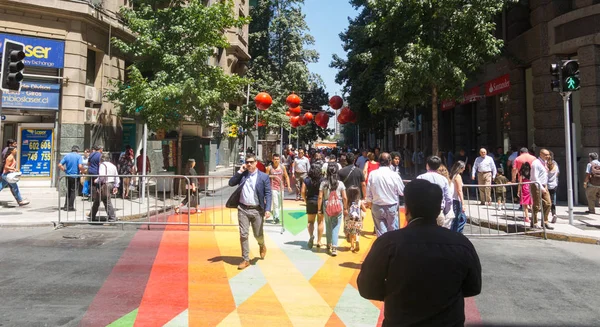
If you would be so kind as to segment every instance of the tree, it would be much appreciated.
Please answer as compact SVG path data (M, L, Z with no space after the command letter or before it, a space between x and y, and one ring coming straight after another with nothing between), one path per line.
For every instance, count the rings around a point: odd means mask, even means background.
M178 128L181 140L181 124L185 121L195 122L203 126L219 121L224 109L224 102L241 98L243 87L248 81L236 75L227 75L220 67L209 64L209 59L213 57L216 49L224 49L229 46L224 31L230 28L238 28L249 22L245 18L235 18L233 1L220 1L207 7L202 0L138 0L134 9L122 7L121 11L125 24L137 37L132 43L116 38L111 39L114 46L127 57L134 61L128 68L128 80L124 82L118 81L113 83L115 87L108 92L108 98L120 107L120 114L124 116L135 116L146 122L151 129L165 129Z
M457 98L469 76L500 53L503 42L494 36L495 26L494 19L504 5L506 1L488 0L382 0L378 1L352 0L353 4L362 9L361 15L354 20L346 33L342 37L345 43L345 47L354 52L347 62L334 59L334 65L342 68L337 77L352 82L350 91L355 92L356 76L361 73L354 70L354 62L358 61L375 72L368 77L371 81L378 73L383 75L384 87L376 92L370 94L374 98L368 103L372 112L377 105L385 108L388 103L407 107L422 105L427 99L431 101L433 153L438 151L438 123L437 118L439 98ZM383 63L383 70L377 65Z
M322 88L321 78L315 74L311 74L308 68L308 64L318 61L318 53L308 47L314 44L314 39L308 32L308 28L301 6L304 0L258 0L256 5L251 10L252 21L250 25L249 44L250 53L252 58L249 64L248 77L252 79L251 88L251 97L260 91L267 91L273 98L273 105L267 110L259 113L259 119L265 122L269 128L276 129L282 127L289 129L289 118L284 114L287 110L286 97L292 92L296 92L303 100L303 107L316 106L320 107L327 104L327 95ZM244 106L240 111L228 113L225 119L226 123L238 125L248 130L255 129L254 115L256 114L256 108L252 102L248 106ZM317 102L310 100L312 92L321 92Z

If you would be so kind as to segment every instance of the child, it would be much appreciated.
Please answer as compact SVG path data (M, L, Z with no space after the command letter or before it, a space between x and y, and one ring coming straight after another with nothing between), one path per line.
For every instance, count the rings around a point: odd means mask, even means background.
M519 180L518 195L520 199L520 204L522 205L524 212L524 223L530 223L528 216L529 207L533 205L533 201L531 195L530 188L530 184L521 184L530 181L530 177L531 167L529 163L525 162L521 167L519 171Z
M351 204L349 208L349 212L348 217L346 217L345 228L349 236L349 241L351 245L351 251L355 253L360 250L359 243L360 231L361 233L363 219L366 212L366 208L361 198L360 192L357 186L352 186L347 189L347 193L348 201Z
M506 199L506 187L504 186L496 186L495 188L496 202L497 200L496 208L506 210L506 205L505 207ZM497 175L495 179L494 178L494 183L500 185L509 183L508 179L503 174L503 168L498 168L497 171Z

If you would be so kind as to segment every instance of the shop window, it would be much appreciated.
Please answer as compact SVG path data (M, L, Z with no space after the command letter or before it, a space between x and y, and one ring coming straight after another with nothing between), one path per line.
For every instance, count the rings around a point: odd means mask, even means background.
M87 54L86 76L86 85L90 86L94 86L96 81L97 75L98 74L97 67L98 65L95 63L97 62L96 53L94 50L88 49Z

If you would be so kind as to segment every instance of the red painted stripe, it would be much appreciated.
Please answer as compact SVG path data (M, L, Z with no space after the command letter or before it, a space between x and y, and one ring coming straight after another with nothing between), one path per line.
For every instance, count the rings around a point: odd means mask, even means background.
M477 325L482 323L481 315L476 305L474 297L465 298L465 324L473 324ZM382 307L378 321L377 327L381 327L383 323L384 317L384 307Z
M162 326L188 308L188 247L189 233L185 231L178 231L178 226L167 226L162 239L139 309L136 321L134 326ZM178 216L170 216L169 221L179 220Z
M137 232L90 305L81 322L80 326L105 326L138 308L143 295L162 236L162 231L141 231Z

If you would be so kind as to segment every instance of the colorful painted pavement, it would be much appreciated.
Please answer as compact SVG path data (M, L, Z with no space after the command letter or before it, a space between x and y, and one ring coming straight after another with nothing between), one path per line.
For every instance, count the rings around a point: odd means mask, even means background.
M372 218L365 219L365 234L361 238L361 253L350 253L348 244L341 238L338 257L330 257L323 249L305 249L308 238L304 208L294 201L286 201L284 216L286 230L283 234L279 225L265 225L265 240L268 251L265 260L258 260L259 250L255 240L250 236L252 265L243 271L236 270L240 260L239 234L236 227L195 227L189 232L174 226L160 231L138 231L91 304L80 325L85 326L327 326L375 326L381 324L382 303L363 299L358 293L356 282L361 263L374 239ZM217 208L192 216L191 220L206 221L218 219L224 215L235 217L235 210ZM476 322L481 321L473 300L468 300L467 304L467 321Z

